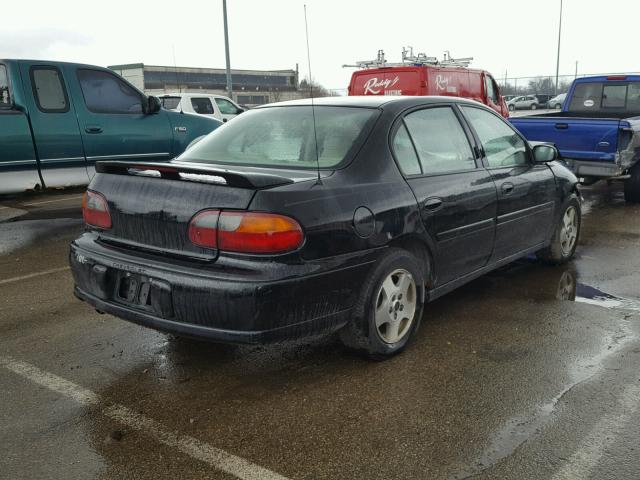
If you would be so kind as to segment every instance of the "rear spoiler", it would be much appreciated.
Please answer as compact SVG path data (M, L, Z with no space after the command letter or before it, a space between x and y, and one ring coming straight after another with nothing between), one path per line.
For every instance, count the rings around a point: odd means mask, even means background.
M267 173L224 169L198 164L192 165L185 163L149 162L113 161L98 161L95 165L96 172L110 174L141 176L204 183L219 184L242 188L263 188L294 183L293 179Z

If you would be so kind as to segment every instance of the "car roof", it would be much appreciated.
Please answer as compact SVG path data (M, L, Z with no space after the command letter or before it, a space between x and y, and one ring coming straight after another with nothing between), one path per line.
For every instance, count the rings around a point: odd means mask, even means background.
M230 100L229 98L223 95L207 93L196 93L188 92L190 93L182 92L165 92L157 95L159 98L168 96L173 97L188 97L186 98L195 97L205 97L220 98Z
M365 96L341 96L300 99L268 104L256 108L267 108L277 106L336 106L351 107L380 108L391 105L400 105L405 106L444 103L449 103L453 102L485 106L479 102L459 97L447 96L395 96L373 95Z

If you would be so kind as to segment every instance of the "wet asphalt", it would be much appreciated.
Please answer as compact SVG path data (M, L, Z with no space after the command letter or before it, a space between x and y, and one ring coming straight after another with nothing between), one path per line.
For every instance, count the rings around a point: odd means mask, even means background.
M619 185L586 187L582 236L575 261L554 269L527 258L479 279L427 306L418 337L403 354L384 362L370 362L344 349L333 336L264 347L215 345L176 338L100 314L74 298L67 264L68 244L82 229L79 191L0 200L0 205L0 276L0 479L201 479L264 478L259 467L292 479L640 479L640 206L625 205ZM245 470L220 468L231 455L247 461ZM80 401L69 392L76 387L92 392L90 402Z

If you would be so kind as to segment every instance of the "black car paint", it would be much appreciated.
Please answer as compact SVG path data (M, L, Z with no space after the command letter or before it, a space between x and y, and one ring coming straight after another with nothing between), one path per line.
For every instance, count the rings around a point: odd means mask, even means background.
M317 172L276 169L252 169L295 180L278 186L259 188L208 185L178 180L98 173L89 188L106 195L114 224L112 231L90 229L71 245L70 261L76 284L75 295L103 311L162 330L226 341L264 342L338 328L348 321L364 281L373 264L389 245L407 248L426 263L428 296L431 300L490 270L548 245L565 200L576 191L577 179L560 164L532 164L525 167L489 169L472 127L464 125L474 148L478 168L468 172L404 178L396 164L389 140L397 120L406 112L423 107L450 105L463 118L457 104L477 104L459 99L436 97L410 97L391 99L351 97L347 99L319 99L316 104L345 104L380 109L380 114L368 138L353 160L339 169L321 172L322 180L318 183ZM296 219L304 229L305 243L298 251L275 256L248 255L209 251L189 244L186 234L188 220L203 208L230 208L281 213ZM158 289L171 297L171 310L150 310L128 304L117 298L115 282L123 270L155 281ZM513 196L501 206L500 185L507 181L514 183ZM435 210L425 209L425 203L435 196L442 204ZM355 219L366 228L355 228Z

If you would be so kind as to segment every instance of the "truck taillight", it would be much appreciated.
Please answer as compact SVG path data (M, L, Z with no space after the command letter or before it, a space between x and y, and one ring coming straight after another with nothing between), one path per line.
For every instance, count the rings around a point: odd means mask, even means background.
M301 226L294 220L285 216L272 213L206 210L195 215L189 224L189 237L192 243L205 248L217 248L223 251L260 254L276 254L295 250L303 244L304 236Z
M84 222L88 225L104 229L108 229L111 228L112 224L111 218L106 198L102 194L87 189L83 197L82 208Z

